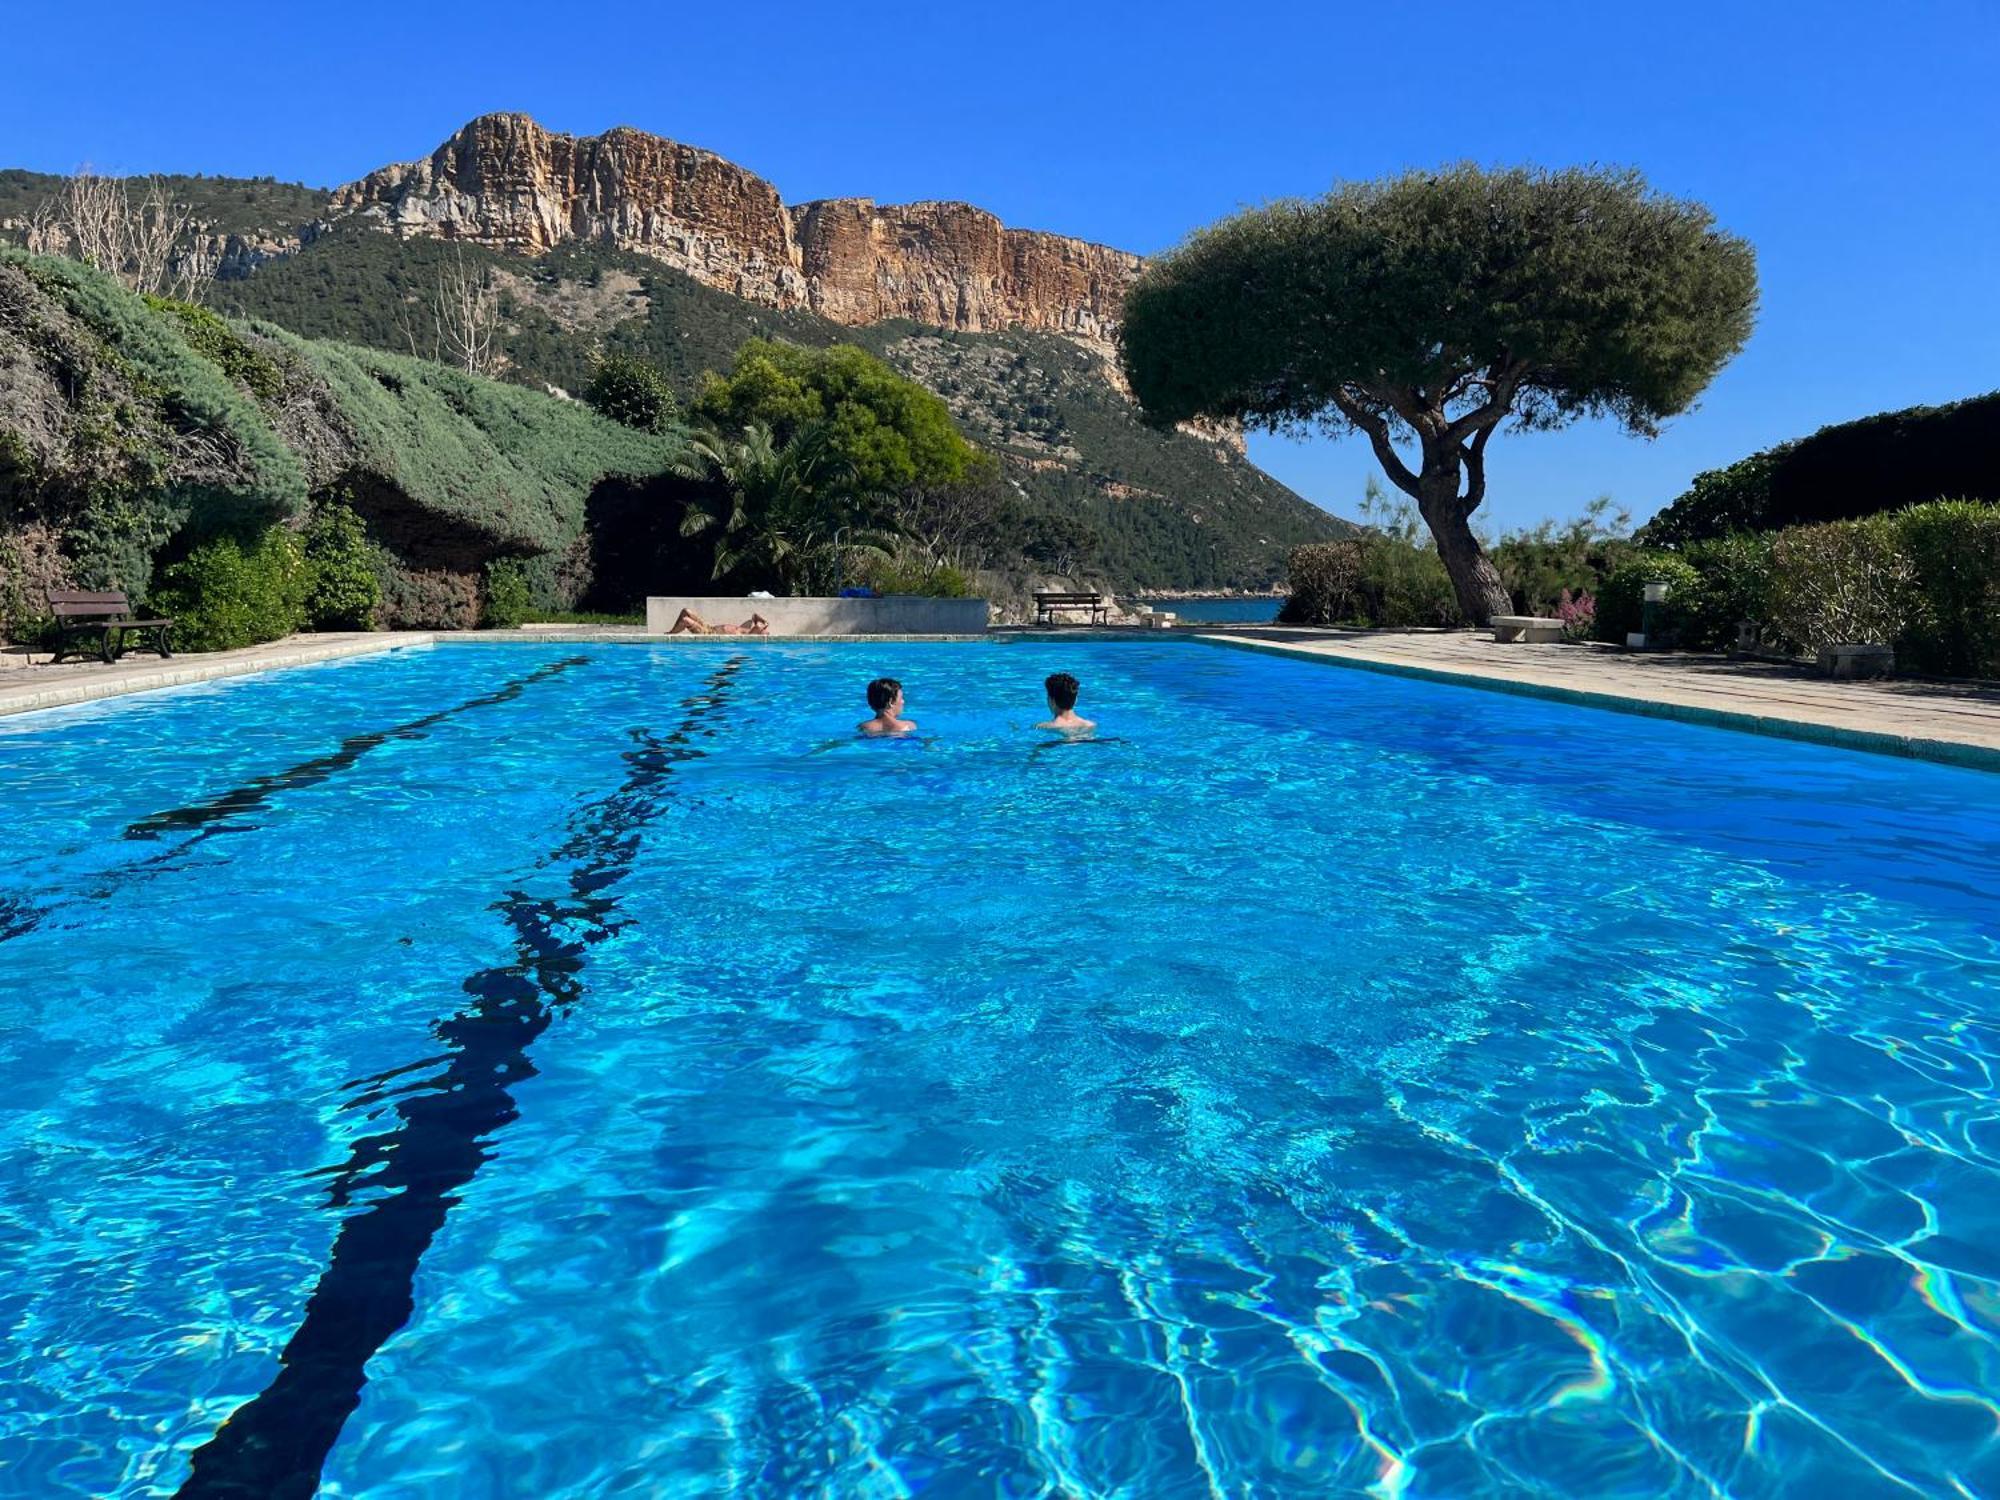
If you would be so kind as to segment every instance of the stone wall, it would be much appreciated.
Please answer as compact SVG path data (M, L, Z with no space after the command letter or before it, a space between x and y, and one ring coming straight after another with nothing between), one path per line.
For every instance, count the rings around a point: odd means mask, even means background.
M984 599L948 599L907 596L866 599L819 597L764 599L698 596L653 596L646 600L646 630L654 634L667 634L683 608L688 608L710 625L737 625L760 613L769 623L772 636L963 635L985 633L989 607Z

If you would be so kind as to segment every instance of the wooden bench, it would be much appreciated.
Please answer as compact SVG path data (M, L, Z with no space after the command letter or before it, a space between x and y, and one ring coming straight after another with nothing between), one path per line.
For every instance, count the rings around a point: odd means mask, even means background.
M46 590L46 595L55 622L54 661L70 654L82 655L87 642L95 642L94 648L104 662L113 663L127 646L126 636L150 637L150 644L139 647L156 651L162 658L170 656L169 631L174 622L171 618L143 619L132 617L128 595L119 591Z
M1560 619L1528 616L1498 615L1490 620L1495 642L1553 643L1563 640L1564 624Z
M1091 625L1104 624L1109 616L1103 594L1095 592L1036 592L1033 596L1036 608L1036 624L1041 625L1053 625L1056 611L1089 610Z

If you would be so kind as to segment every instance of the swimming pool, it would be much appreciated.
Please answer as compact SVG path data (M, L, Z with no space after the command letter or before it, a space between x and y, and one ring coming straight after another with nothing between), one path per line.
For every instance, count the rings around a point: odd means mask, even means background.
M2000 777L1181 643L436 646L0 723L8 857L1 893L0 1494L426 1497L783 1495L1832 1495L2000 1493L2000 1030ZM1068 745L1034 735L1044 673L1074 671L1102 737ZM864 680L899 675L917 738L856 743Z

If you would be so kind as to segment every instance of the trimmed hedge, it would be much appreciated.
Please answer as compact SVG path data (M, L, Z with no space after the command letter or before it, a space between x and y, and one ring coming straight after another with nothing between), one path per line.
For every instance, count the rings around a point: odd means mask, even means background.
M1912 507L1894 518L1900 545L1915 571L1921 608L1898 648L1917 669L1955 676L2000 677L2000 506L1964 500L1940 500Z
M1880 514L1945 496L2000 502L2000 390L1944 406L1908 408L1822 428L1813 435L1754 454L1724 469L1705 472L1643 529L1649 545L1676 546L1737 531L1765 531Z

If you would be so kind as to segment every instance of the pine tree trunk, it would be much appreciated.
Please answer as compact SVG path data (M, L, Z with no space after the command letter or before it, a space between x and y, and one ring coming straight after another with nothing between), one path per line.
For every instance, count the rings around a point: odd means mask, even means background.
M1420 484L1419 508L1436 542L1439 555L1452 582L1462 614L1476 627L1485 627L1493 616L1512 613L1511 597L1491 560L1485 555L1469 525L1470 508L1459 494L1459 466L1454 457L1447 473L1441 465L1427 464Z

